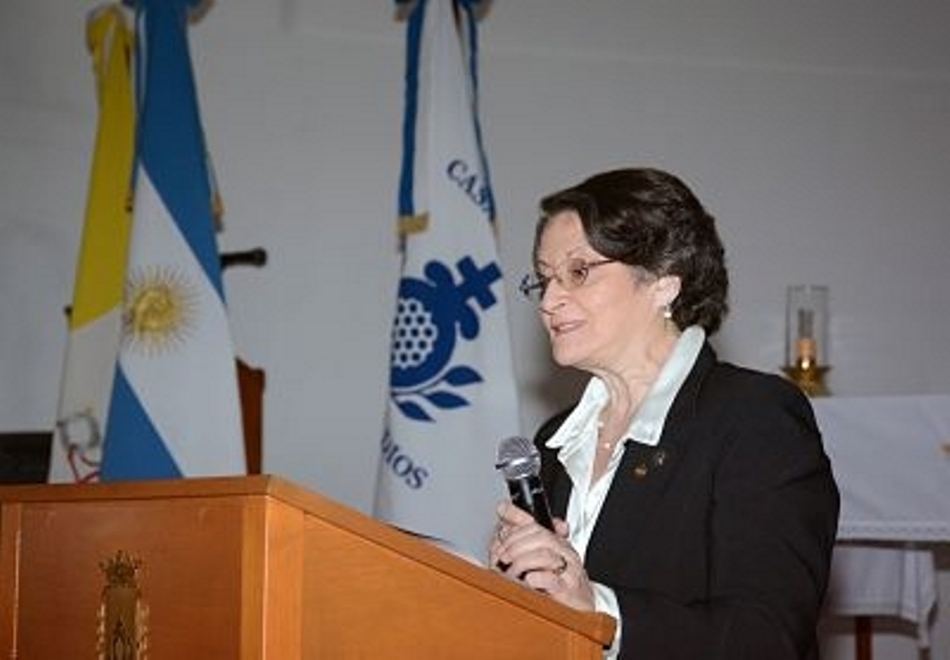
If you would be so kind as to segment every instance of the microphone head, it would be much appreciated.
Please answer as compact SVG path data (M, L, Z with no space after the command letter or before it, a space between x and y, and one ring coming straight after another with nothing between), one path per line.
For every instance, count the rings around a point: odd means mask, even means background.
M517 480L538 475L541 467L541 457L533 442L523 437L514 436L502 440L499 444L497 452L497 461L495 467L501 471L505 479L509 481Z

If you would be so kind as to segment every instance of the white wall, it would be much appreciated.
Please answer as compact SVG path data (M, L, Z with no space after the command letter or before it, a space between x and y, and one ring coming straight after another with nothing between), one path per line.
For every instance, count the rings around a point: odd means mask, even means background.
M944 284L950 222L950 4L943 0L742 1L738 0L498 0L482 26L482 122L501 218L501 259L511 276L526 270L537 197L603 168L624 164L651 164L678 172L719 219L731 266L733 311L717 343L725 358L773 371L782 362L785 285L822 282L831 286L831 389L848 395L950 392L950 355L943 342L950 317L950 288ZM267 370L265 467L363 510L370 507L388 370L388 335L399 269L394 240L395 194L399 163L404 34L387 0L222 0L192 32L192 44L206 131L228 212L221 246L227 250L263 245L272 257L264 270L232 269L226 275L233 327L241 355ZM84 15L95 3L70 0L3 0L0 4L0 422L0 430L49 428L52 424L65 339L62 309L70 300L96 113L91 67L84 45ZM532 311L509 291L525 432L570 397L579 380L553 372ZM901 631L878 638L877 658L917 658L911 638ZM934 659L950 657L950 634L941 618ZM849 656L848 639L836 638L830 646L831 658Z

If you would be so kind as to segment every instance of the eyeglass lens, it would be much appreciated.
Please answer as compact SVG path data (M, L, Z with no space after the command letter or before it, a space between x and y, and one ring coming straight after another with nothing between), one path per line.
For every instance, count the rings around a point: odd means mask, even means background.
M542 298L551 280L555 279L565 289L572 290L582 286L586 281L590 271L594 267L609 263L613 260L604 260L596 262L588 262L581 258L569 258L554 268L551 276L538 273L524 277L519 288L524 296L537 303Z

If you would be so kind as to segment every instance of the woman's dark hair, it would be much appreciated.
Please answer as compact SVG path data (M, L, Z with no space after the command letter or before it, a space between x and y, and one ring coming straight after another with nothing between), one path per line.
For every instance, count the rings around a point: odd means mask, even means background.
M536 227L534 254L536 260L540 238L550 218L564 211L572 211L578 214L590 246L607 258L623 262L657 276L674 275L681 279L681 291L671 306L673 320L680 329L699 324L710 336L718 330L727 311L728 277L723 246L715 227L715 221L685 184L675 176L657 169L630 168L610 171L595 175L575 186L545 197L540 203L541 215Z

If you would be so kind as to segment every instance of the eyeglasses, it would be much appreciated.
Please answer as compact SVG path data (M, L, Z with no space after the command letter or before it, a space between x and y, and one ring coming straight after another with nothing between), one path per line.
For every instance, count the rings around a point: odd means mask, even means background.
M599 266L614 263L615 259L606 259L590 262L578 257L567 259L554 267L552 275L545 275L538 273L525 275L519 286L519 290L527 299L537 303L542 299L552 279L557 281L562 288L569 291L581 287L586 281L591 270Z

